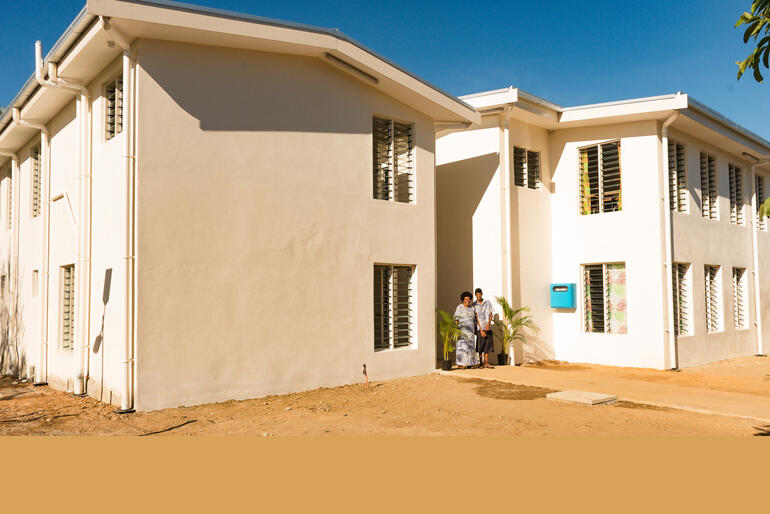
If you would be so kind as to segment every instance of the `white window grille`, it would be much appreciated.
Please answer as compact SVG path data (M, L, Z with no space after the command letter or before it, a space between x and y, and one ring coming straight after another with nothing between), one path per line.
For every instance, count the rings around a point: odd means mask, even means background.
M755 177L755 184L756 204L757 212L755 213L756 219L756 226L758 230L766 230L767 226L765 216L759 216L760 209L762 205L765 200L764 183L764 177L758 174Z
M579 149L580 165L580 214L584 215L618 211L622 210L620 155L620 141L614 141L590 146Z
M409 203L414 201L414 156L413 125L375 117L373 121L373 198L378 199Z
M673 293L674 321L674 325L675 335L685 334L690 332L689 275L688 277L689 264L681 263L674 263L672 271Z
M540 182L540 152L528 150L518 147L514 147L513 155L514 157L514 183L516 186L525 187L532 189L538 189Z
M123 77L121 73L114 79L105 85L104 92L105 128L105 139L109 140L115 137L118 133L122 132L123 120Z
M748 328L748 323L746 299L747 299L745 282L746 268L732 268L733 296L733 304L734 328Z
M701 189L701 204L702 216L711 219L718 219L718 189L716 169L716 162L714 157L705 153L701 152L700 157Z
M71 351L73 347L74 321L74 265L61 266L61 349L65 351Z
M669 140L668 147L669 177L670 199L670 207L672 211L684 212L688 212L688 194L686 164L686 150L684 145L673 141Z
M720 266L708 265L704 266L705 286L705 310L706 332L718 332L721 328L721 315L719 306L720 300L720 279L719 274Z
M585 332L611 333L627 333L626 292L626 276L624 263L614 263L610 264L592 264L583 266Z
M32 217L36 217L40 215L41 207L41 179L40 156L40 147L38 146L32 149L31 161L31 211Z
M413 285L414 267L403 265L374 265L374 349L379 350L399 348L410 346L413 341Z
M742 180L742 169L732 164L728 164L729 172L730 205L731 223L742 225L744 224L743 207Z

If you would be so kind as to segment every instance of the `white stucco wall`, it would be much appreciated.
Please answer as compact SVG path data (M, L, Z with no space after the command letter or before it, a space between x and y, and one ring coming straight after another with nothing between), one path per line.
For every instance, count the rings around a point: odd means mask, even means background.
M363 362L373 380L431 372L435 361L435 259L433 127L432 120L317 59L143 40L138 43L137 226L137 408L143 410L273 394L362 381ZM373 113L415 123L416 204L406 205L372 199L372 119ZM415 344L410 348L375 353L373 339L373 263L411 264L416 266Z
M553 225L553 282L577 283L577 309L553 312L555 355L557 359L613 365L663 368L665 364L663 329L663 291L662 228L659 202L662 194L658 177L659 144L656 121L553 131L551 138L551 153L555 168L553 179L552 213ZM584 329L581 265L585 264L624 262L626 267L628 334L587 333ZM578 147L616 139L621 142L622 211L589 215L578 215L579 184Z

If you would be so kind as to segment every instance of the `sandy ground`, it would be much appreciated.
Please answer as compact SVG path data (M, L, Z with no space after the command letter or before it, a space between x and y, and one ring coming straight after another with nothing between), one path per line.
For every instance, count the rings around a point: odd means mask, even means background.
M170 435L259 435L263 436L390 435L770 435L770 428L748 420L699 414L624 402L594 407L561 403L545 399L546 389L513 385L501 382L432 375L374 383L368 390L364 384L318 389L303 393L123 415L113 414L113 407L88 398L79 398L45 387L36 388L7 377L0 379L0 435L149 435L154 437ZM651 380L689 381L702 387L758 388L765 383L766 373L752 364L732 361L730 366L713 365L689 372L672 372L552 363L542 365L554 369L591 369L597 373Z

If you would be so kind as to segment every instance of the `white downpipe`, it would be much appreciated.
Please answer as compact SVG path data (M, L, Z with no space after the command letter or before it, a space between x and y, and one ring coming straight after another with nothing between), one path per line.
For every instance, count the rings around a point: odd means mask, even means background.
M509 121L512 105L508 105L503 114L501 114L503 125L503 134L500 151L502 163L503 182L504 192L504 215L505 235L504 240L505 256L505 260L504 264L506 273L505 291L510 303L513 304L513 288L512 239L512 217L511 204L512 200L510 166L510 136ZM510 364L515 366L514 345L510 344L509 350Z
M88 123L90 98L86 85L76 84L58 77L56 64L49 63L49 78L45 78L43 72L42 45L38 40L35 45L35 78L42 87L59 89L78 95L76 99L76 115L78 122L78 143L76 176L78 185L78 228L76 266L76 299L75 342L73 350L73 393L77 395L85 395L85 359L89 342L90 324L90 247L91 232L90 211L90 158L87 154L90 147L89 127ZM43 313L44 340L41 344L41 353L45 351L47 361L48 289L49 276L50 204L48 185L50 178L50 166L47 171L46 189L44 199L44 223L43 238L44 266L43 278L44 282ZM38 382L47 382L47 364L46 374Z
M122 64L123 68L123 141L124 145L123 164L123 170L125 189L124 201L121 207L122 223L124 230L123 240L125 300L123 356L122 362L123 370L123 379L120 409L116 412L125 413L134 411L133 370L134 366L133 343L134 338L133 327L134 277L133 212L134 179L133 130L134 121L133 117L134 85L132 78L132 52L127 38L119 31L111 26L108 18L100 17L104 30L109 32L114 36L117 43L123 50Z
M665 330L669 352L668 368L673 369L678 369L677 343L674 326L673 291L672 277L673 255L672 232L672 214L670 206L670 199L668 149L668 127L680 116L678 111L667 118L662 125L662 141L663 163L661 172L663 176L662 184L663 184L664 215L665 279L664 278L666 297L665 301L667 308L667 326Z
M762 320L761 297L759 271L759 262L757 234L758 224L758 201L756 187L756 171L757 167L770 164L770 159L759 161L752 165L751 170L752 200L753 222L752 231L753 269L754 281L755 303L755 321L757 341L757 355L764 355L764 348L762 336Z

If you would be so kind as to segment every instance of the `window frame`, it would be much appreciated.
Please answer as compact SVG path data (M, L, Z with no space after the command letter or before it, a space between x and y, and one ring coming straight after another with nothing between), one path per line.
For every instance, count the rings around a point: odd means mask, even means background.
M756 209L754 213L756 230L766 232L768 229L768 225L765 216L760 217L759 214L761 206L766 199L765 194L765 176L755 172L754 186L753 184L756 205Z
M75 322L75 310L76 306L75 297L75 263L60 266L60 274L59 303L59 338L58 347L59 351L67 353L72 353L74 348ZM70 273L69 280L69 331L65 324L65 310L67 287L67 273ZM65 346L66 335L69 335L69 346Z
M513 183L516 187L520 187L535 190L541 189L542 185L542 152L538 150L533 150L520 146L514 145L511 154L513 161ZM530 172L530 156L537 156L536 175ZM535 175L535 182L534 187L531 183L531 175ZM517 163L521 163L520 174L517 169ZM521 159L517 158L517 154L521 155Z
M622 212L622 200L623 196L622 191L622 148L621 139L617 138L582 146L577 148L578 176L578 213L582 216L586 215L605 214L616 212ZM618 175L617 206L617 208L612 210L605 210L605 177L604 158L602 146L617 143ZM597 182L598 210L595 212L585 212L584 206L586 201L585 196L585 191L583 186L584 178L584 173L582 159L582 152L594 148L597 150ZM591 200L589 197L588 202L589 211L592 211ZM589 179L589 191L590 189L590 177ZM593 194L589 193L592 199Z
M699 165L700 173L701 211L701 217L708 219L720 221L719 195L719 175L717 159L714 155L704 151L700 151ZM712 185L714 185L714 198L712 199L711 195ZM704 196L704 184L708 190ZM705 156L706 168L703 167Z
M733 327L737 330L749 329L749 320L750 314L749 306L750 300L748 294L747 268L743 267L732 267L732 285L733 307ZM740 273L736 277L736 272Z
M692 335L692 316L693 312L692 305L692 277L691 273L692 267L690 263L674 262L672 268L672 276L673 296L672 301L674 309L674 332L676 337ZM684 311L685 315L681 316Z
M604 334L617 336L628 335L628 310L627 269L626 262L608 262L606 263L589 263L581 264L580 268L582 283L582 292L583 332L587 334ZM608 267L613 265L622 265L626 279L625 301L626 306L624 331L610 331L610 310L608 281L609 283ZM589 319L587 295L588 289L586 281L586 273L589 267L595 269L601 266L602 288L601 296L602 300L602 331L594 330L593 319ZM593 310L590 315L593 317Z
M417 180L416 123L389 116L372 113L371 117L372 121L372 182L371 189L372 199L386 201L400 204L415 205L417 201ZM397 125L408 127L408 159L411 167L407 172L407 201L400 200L400 187L397 183L398 167L398 158L396 154L396 147L397 143L396 130ZM378 185L378 179L382 172L382 166L378 163L377 142L377 132L375 128L377 121L388 122L388 155L387 169L389 173L389 182L387 182L387 198L380 197L382 187Z
M373 350L377 352L412 349L417 349L416 311L417 301L417 266L412 264L396 264L375 262L372 267L373 273L373 299L372 308L373 320ZM396 269L409 269L410 272L407 291L408 291L407 317L408 329L408 344L398 344L395 325L396 313L401 308L394 299L398 292L398 288L394 286L396 279ZM383 290L378 285L378 269L388 269L387 310L388 341L387 345L378 344L377 330L378 324L376 312L378 301L377 294L382 294ZM379 304L383 305L384 301L380 300Z
M116 72L109 80L104 82L102 86L103 114L102 118L103 124L103 142L108 142L116 139L118 135L122 133L125 120L125 114L124 110L125 104L125 84L123 78L123 71ZM116 103L114 119L114 128L112 134L108 131L110 124L108 120L109 112L108 87L115 86ZM117 87L118 81L120 84L120 104L117 106ZM119 117L120 123L117 122Z
M30 154L30 217L34 219L41 215L42 207L42 170L41 147L39 144L32 147Z
M674 139L668 139L668 152L670 208L671 212L689 213L689 194L687 170L687 144Z
M743 169L735 164L728 162L729 191L730 209L730 223L739 226L745 226L743 187Z
M707 334L716 333L720 333L724 331L722 300L723 283L722 282L722 270L720 265L711 265L705 264L704 269L704 318ZM710 269L714 270L713 282L712 283ZM715 306L716 312L712 311L712 306Z

